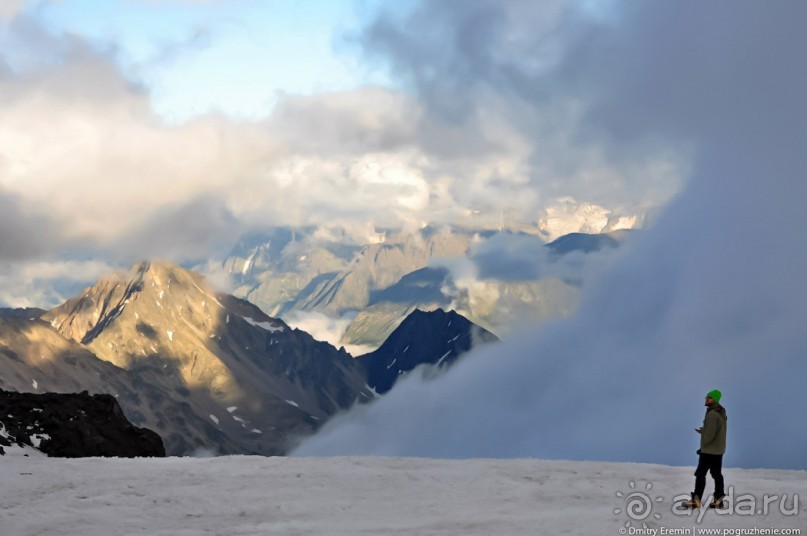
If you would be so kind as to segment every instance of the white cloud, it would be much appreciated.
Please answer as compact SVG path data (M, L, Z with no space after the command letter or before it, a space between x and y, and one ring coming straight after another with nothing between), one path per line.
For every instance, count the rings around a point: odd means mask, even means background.
M379 219L390 225L400 225L410 213L428 209L428 185L417 166L418 154L390 152L366 153L363 132L384 138L387 104L401 103L379 90L342 94L316 96L309 103L293 98L294 106L284 107L276 119L258 123L233 121L221 116L210 116L179 125L167 125L151 112L148 94L122 77L110 57L76 38L55 39L46 45L62 60L55 65L39 66L23 74L0 80L0 93L7 103L0 111L0 186L28 205L42 207L58 225L60 238L128 252L132 255L164 255L173 248L179 259L213 246L199 232L237 233L239 220L247 225L323 223L338 218L365 222ZM309 141L318 139L326 146L342 143L328 133L312 130L307 137L283 130L283 125L291 123L289 108L299 111L317 108L325 111L316 117L325 124L355 122L340 132L346 136L352 131L358 140L344 140L345 147L325 147ZM355 116L341 107L362 105L364 112ZM386 105L377 112L367 105L375 99Z
M405 210L420 212L428 208L429 200L429 187L423 176L421 171L414 166L409 166L394 155L384 154L369 154L361 157L350 166L349 175L355 182L360 191L369 191L369 194L381 199L392 196L395 203Z
M295 311L283 318L291 327L305 331L318 340L326 342L338 348L344 346L347 352L355 357L370 352L376 348L360 345L343 345L342 340L348 327L355 317L355 314L347 314L337 318L331 317L317 311Z
M668 200L688 159L677 148L613 156L610 143L581 135L585 112L581 98L528 99L494 83L484 85L470 80L447 101L421 87L402 91L372 87L306 96L281 95L271 117L254 123L211 114L183 124L167 124L154 113L152 95L122 72L114 45L100 48L77 35L53 35L31 18L11 28L13 47L1 53L12 58L16 69L0 76L0 192L13 209L18 233L0 238L0 259L51 259L79 247L117 264L126 264L137 258L157 256L179 261L221 256L243 231L270 226L339 226L358 243L380 240L377 229L398 227L418 229L427 223L465 223L485 227L514 222L537 223L558 196L571 195L605 213L631 216ZM536 68L529 58L531 33L521 28L509 44L499 41L502 62L512 55L515 70L544 72L554 60ZM547 11L527 9L531 27L551 28L563 9L561 4ZM475 301L491 293L489 285L463 280ZM467 114L462 120L438 106L455 100ZM435 83L467 76L450 70ZM463 53L451 44L449 60ZM596 229L587 219L576 230ZM555 233L571 228L565 223L553 227ZM655 190L646 184L667 185Z
M383 227L419 227L428 222L454 223L481 211L473 222L488 224L504 217L511 221L537 221L554 191L580 193L584 184L595 198L599 189L617 193L606 196L612 202L623 196L624 205L664 202L668 194L631 196L630 188L620 186L628 175L646 174L676 177L677 159L646 158L630 165L611 162L589 144L576 148L571 130L554 128L566 114L518 102L503 93L490 92L466 125L440 121L429 116L429 105L404 92L372 88L315 95L281 97L271 118L258 122L239 121L212 114L180 125L167 125L152 111L151 96L138 84L126 78L117 67L114 48L100 49L74 35L53 36L30 20L15 29L13 41L33 59L12 74L0 78L0 93L5 103L0 112L0 185L24 202L41 207L60 229L55 243L81 242L97 249L124 252L130 257L160 255L179 259L202 256L229 236L251 227L271 225L316 225L336 221ZM519 123L529 118L536 123L555 121L536 132L526 132ZM660 172L646 166L662 161L670 164ZM580 161L563 172L569 160Z
M0 19L5 21L9 21L22 11L24 8L23 0L3 0L0 3Z
M45 261L4 263L0 264L0 307L32 307L49 308L60 304L83 288L92 285L101 277L112 273L117 267L100 260L74 260L70 261Z
M209 260L204 263L193 268L194 271L203 275L205 279L217 292L229 294L234 294L237 285L232 276L227 270L225 266L220 262Z

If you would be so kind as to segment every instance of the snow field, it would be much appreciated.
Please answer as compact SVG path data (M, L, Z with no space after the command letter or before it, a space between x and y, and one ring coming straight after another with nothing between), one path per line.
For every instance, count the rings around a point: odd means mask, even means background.
M484 459L454 460L367 457L297 458L232 456L213 458L122 459L57 459L16 455L0 458L0 535L72 535L149 534L293 535L314 534L341 535L519 535L534 534L616 535L629 519L616 492L646 491L646 482L653 484L646 494L665 498L652 508L662 519L647 518L649 528L766 527L807 529L805 505L800 503L798 515L782 515L775 509L766 516L717 515L709 510L698 525L696 518L671 514L671 497L692 490L694 468L622 463ZM763 493L798 494L807 499L807 472L726 468L726 484L761 497Z

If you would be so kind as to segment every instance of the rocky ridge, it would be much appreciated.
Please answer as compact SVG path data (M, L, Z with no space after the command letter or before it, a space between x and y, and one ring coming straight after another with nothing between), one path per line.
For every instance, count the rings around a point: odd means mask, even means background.
M87 391L77 394L64 394L48 393L40 394L11 392L0 390L0 455L5 454L4 447L21 446L30 446L51 457L165 457L165 451L162 441L158 434L148 429L135 427L127 420L115 398L109 395L89 395Z

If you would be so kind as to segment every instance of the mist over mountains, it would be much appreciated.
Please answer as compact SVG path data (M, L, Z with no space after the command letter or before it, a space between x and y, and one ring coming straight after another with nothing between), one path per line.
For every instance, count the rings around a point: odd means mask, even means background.
M414 311L379 351L359 359L263 313L251 303L217 291L201 276L165 261L138 262L130 271L110 274L56 308L46 311L30 309L0 310L0 388L32 393L89 391L103 394L134 424L158 433L169 456L201 453L283 455L337 413L389 391L395 381L420 365L433 365L437 373L476 345L498 339L456 313ZM19 440L30 419L35 397L27 397L27 412L12 410L0 418L0 423ZM383 364L391 377L382 379L371 363L386 361L387 348L404 348L411 351L394 370ZM74 431L50 426L51 444L71 444L71 455L80 456L81 444L60 436ZM104 438L104 421L87 419L87 429ZM54 411L46 411L51 426Z
M427 227L417 232L388 231L374 236L375 243L353 246L342 236L319 236L320 229L276 229L270 234L253 234L243 240L224 261L224 270L236 283L235 293L295 325L309 327L334 344L345 345L356 353L377 348L406 316L416 309L452 308L488 330L504 335L528 323L534 325L570 314L575 308L584 278L609 260L620 243L627 239L626 230L597 235L581 233L566 235L546 244L538 228L520 230L472 229L445 227ZM317 326L327 319L326 326Z
M691 464L703 392L721 388L732 425L725 465L804 468L805 429L789 409L804 406L807 235L801 233L807 173L804 4L680 0L673 3L478 0L360 4L370 10L347 39L356 72L375 67L387 80L310 93L274 91L273 110L244 119L206 109L178 123L156 111L160 90L147 73L178 68L250 17L217 2L183 2L180 10L204 10L212 30L199 41L170 32L151 57L138 59L132 43L152 42L151 35L125 40L100 16L94 33L53 16L63 2L11 2L0 11L0 239L0 304L21 309L0 314L1 387L14 389L99 390L117 395L124 410L161 432L172 452L186 453L210 444L215 452L287 453L288 437L315 434L295 451L300 454L386 454L447 457L506 456ZM413 313L453 309L504 341L472 351L435 378L403 373L390 392L369 405L354 402L374 397L362 367L350 357L378 350ZM226 80L250 88L255 69L242 69L237 77L212 72L203 84L188 84L187 98ZM105 277L139 259L158 257L177 263L141 263L123 276ZM162 2L127 2L127 9L166 9ZM393 370L406 344L380 361ZM245 59L268 55L228 56L227 74ZM172 24L130 26L161 33ZM197 35L193 16L183 26Z
M384 230L371 234L363 245L336 228L324 234L322 227L280 228L246 234L221 264L209 260L197 265L206 278L162 260L138 263L130 270L103 277L53 309L3 309L4 389L68 392L84 390L115 395L130 420L137 426L147 426L162 435L169 455L199 452L283 454L338 412L388 391L396 380L424 363L445 368L478 342L497 339L485 327L506 333L523 323L540 322L566 315L576 306L587 265L601 254L603 263L627 238L623 231L600 235L570 234L548 243L539 226L508 229L475 229L427 226L416 232ZM405 350L412 354L388 357L389 349ZM341 346L356 356L378 350L356 361ZM452 309L447 325L441 309ZM389 361L401 361L393 370ZM468 315L470 322L452 310Z
M407 54L405 44L424 39L443 52L434 61L466 62L480 92L486 85L509 90L537 109L552 101L548 93L527 91L530 80L576 99L585 110L582 129L624 155L661 143L670 146L689 144L694 154L689 184L647 233L632 242L618 262L588 285L575 317L514 338L495 349L479 349L429 386L409 377L379 402L334 421L298 451L302 454L395 454L456 457L499 456L662 462L685 466L694 462L695 436L705 391L721 388L730 426L725 465L804 468L805 427L782 407L800 407L806 400L802 387L807 349L801 325L807 296L807 235L796 230L803 218L807 161L803 133L807 112L801 96L807 92L807 70L802 69L805 35L797 21L806 16L804 4L788 4L781 10L755 4L677 2L663 5L634 3L614 4L615 11L600 24L573 18L566 20L569 39L552 67L541 74L449 43L480 20L429 4L422 6L413 20L432 21L425 29L394 40L382 32L373 35L383 47L416 73L428 72ZM477 2L473 5L501 23L473 35L503 46L507 28L519 27L512 14L527 7ZM437 108L465 76L419 81ZM435 25L461 29L449 36L427 32ZM507 355L497 368L488 367L491 356Z

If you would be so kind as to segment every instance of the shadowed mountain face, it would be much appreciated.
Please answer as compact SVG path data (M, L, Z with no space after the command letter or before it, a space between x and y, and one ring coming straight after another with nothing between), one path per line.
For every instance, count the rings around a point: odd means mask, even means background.
M400 281L383 290L372 293L370 305L357 314L346 330L343 340L378 347L386 340L405 318L417 309L428 311L440 308L448 308L451 304L452 299L444 294L443 290L449 277L448 269L427 267L403 276Z
M429 364L439 368L448 367L475 345L499 340L495 335L474 324L464 317L453 311L446 312L441 309L429 312L416 310L409 315L381 346L375 351L357 358L367 372L367 383L380 394L389 391L400 376L423 364Z
M577 252L590 253L599 251L605 248L614 248L618 247L622 238L629 231L624 231L620 233L602 234L572 233L560 237L546 245L552 252L558 255L563 255L568 253Z
M37 318L47 311L36 308L0 308L0 318L22 318L33 319Z
M134 267L130 273L105 278L60 306L42 315L42 322L27 320L31 325L19 326L28 339L9 328L8 338L16 339L15 348L8 347L5 360L27 366L17 366L15 380L4 387L25 390L38 387L25 377L37 356L32 339L49 339L48 373L64 369L63 356L72 356L80 369L64 380L76 380L61 386L56 376L41 388L57 391L75 390L74 382L91 391L86 379L101 370L116 380L112 383L102 382L97 392L112 392L133 424L151 428L163 436L168 454L188 454L201 447L221 453L283 454L288 448L290 437L309 434L333 413L371 395L366 388L362 369L348 354L268 316L248 302L215 291L200 276L166 262L145 262Z

